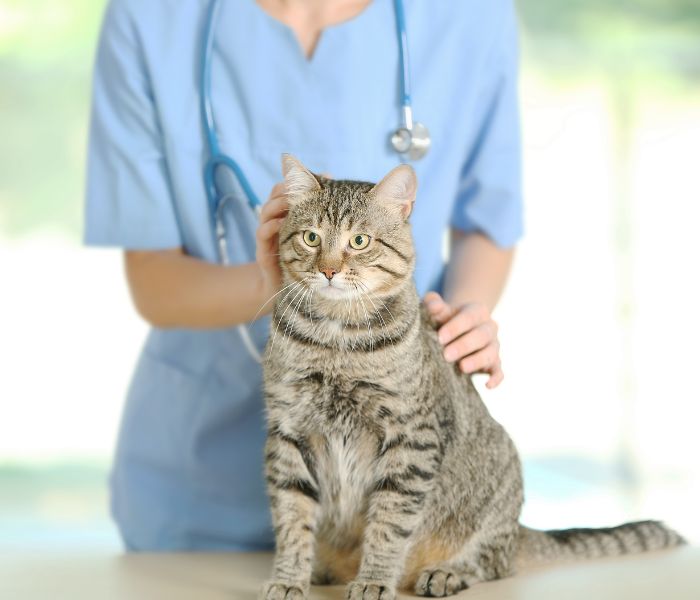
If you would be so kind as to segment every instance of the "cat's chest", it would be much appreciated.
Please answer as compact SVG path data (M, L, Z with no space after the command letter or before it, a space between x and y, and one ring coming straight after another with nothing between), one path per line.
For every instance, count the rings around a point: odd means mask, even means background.
M316 459L316 477L319 485L321 512L321 522L325 522L336 531L344 530L346 536L355 528L357 521L366 510L369 494L376 482L377 474L377 446L375 437L368 432L355 432L349 436L335 433L323 435L319 434L312 437L312 445Z
M313 425L315 429L328 433L336 432L341 435L347 435L357 430L368 430L378 433L382 426L378 421L378 413L383 405L397 401L398 392L394 390L391 382L379 381L366 372L361 375L348 376L347 370L340 373L325 369L321 365L315 365L315 370L306 370L301 377L282 386L284 390L279 393L295 399L293 407L287 409L287 417L301 425Z

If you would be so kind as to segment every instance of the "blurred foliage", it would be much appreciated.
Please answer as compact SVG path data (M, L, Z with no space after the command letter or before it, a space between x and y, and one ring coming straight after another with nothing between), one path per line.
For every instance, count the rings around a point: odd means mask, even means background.
M0 555L6 552L20 552L39 549L65 551L75 549L107 550L114 551L119 548L117 534L109 520L107 512L108 504L106 482L108 465L102 462L88 462L36 465L4 463L0 462L0 528L4 535L0 536Z
M89 83L97 32L104 3L93 0L0 0L0 132L0 233L21 234L42 227L58 228L78 237L82 216L83 170L89 101Z
M20 235L42 227L59 228L78 238L81 226L85 143L87 134L90 72L104 0L0 0L0 186L0 234ZM607 81L641 80L642 85L694 80L700 78L700 2L696 0L518 0L528 67L557 78L603 77Z
M517 0L527 48L540 67L547 67L561 75L579 77L583 74L581 70L605 71L616 77L628 75L646 75L665 79L672 78L700 80L700 2L696 0L546 0Z
M572 35L579 39L601 40L611 34L616 37L618 30L626 31L635 30L638 35L647 39L663 32L668 28L676 28L677 31L696 32L700 30L700 4L695 0L614 0L569 0L517 0L520 11L527 24L540 36L555 35Z
M89 0L1 0L0 5L0 56L4 61L10 58L18 61L25 66L61 64L67 69L84 66L86 57L90 60L95 40L96 30L105 3L101 1Z

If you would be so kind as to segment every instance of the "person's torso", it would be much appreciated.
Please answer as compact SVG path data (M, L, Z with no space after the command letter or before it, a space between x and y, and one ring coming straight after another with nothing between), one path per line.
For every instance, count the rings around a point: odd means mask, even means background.
M272 541L262 475L262 445L265 437L259 365L247 354L235 329L208 331L154 329L149 336L128 396L113 478L115 512L136 538L133 546L168 547L262 547ZM296 155L312 170L339 178L377 181L401 161L388 142L400 122L399 57L392 0L374 0L357 18L324 30L311 60L305 58L291 30L265 13L253 0L222 0L215 29L212 65L212 102L221 149L237 160L262 201L281 178L280 158L283 151ZM420 182L417 200L411 219L417 251L416 283L420 294L438 285L443 266L443 243L464 165L481 127L472 117L481 89L482 70L503 8L475 1L455 2L405 1L415 118L429 128L433 144L427 156L414 164ZM206 0L140 2L135 23L161 129L164 159L185 250L190 254L211 261L217 257L202 175L206 147L200 113L199 73ZM233 257L241 260L241 243L231 235L228 245ZM259 344L265 342L265 321L255 331ZM254 229L256 220L250 215L246 227ZM145 523L159 513L156 524Z
M388 139L401 120L399 57L393 1L374 0L355 18L324 30L311 59L305 59L292 30L263 11L253 0L222 0L215 27L212 66L212 105L222 151L232 156L241 166L259 199L265 201L273 185L281 180L280 156L284 151L295 155L312 170L339 178L377 181L401 160L391 147ZM419 189L412 221L418 254L416 283L421 294L435 284L442 266L442 239L450 218L463 167L480 131L474 112L482 87L484 62L504 11L499 1L497 9L480 2L425 2L406 0L405 5L410 61L414 117L430 129L432 147L425 158L413 163L418 175ZM185 2L155 2L142 7L144 55L164 141L164 153L185 246L190 253L212 260L216 258L211 221L202 181L206 147L199 106L200 46L207 2L192 0Z

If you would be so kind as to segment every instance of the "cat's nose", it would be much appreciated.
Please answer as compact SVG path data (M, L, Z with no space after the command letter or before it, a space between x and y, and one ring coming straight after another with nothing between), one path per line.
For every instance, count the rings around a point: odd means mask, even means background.
M328 280L330 281L337 272L336 269L329 267L322 267L318 270L323 273Z

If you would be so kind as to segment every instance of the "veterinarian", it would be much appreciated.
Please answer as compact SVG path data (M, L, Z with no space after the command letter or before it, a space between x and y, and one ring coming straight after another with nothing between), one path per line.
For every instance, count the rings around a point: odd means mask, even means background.
M209 3L202 0L112 0L107 7L96 58L88 157L86 243L124 248L129 287L138 312L152 325L129 389L111 476L111 507L126 547L132 550L269 549L273 541L262 470L265 433L260 368L236 328L245 323L253 344L262 349L268 332L270 299L278 289L277 235L286 207L280 179L280 154L291 151L312 169L334 177L375 181L403 160L415 166L420 186L411 220L417 249L416 283L438 321L446 358L464 371L488 373L488 388L502 381L496 325L490 316L506 282L514 247L522 232L516 22L512 0L483 3L404 1L406 38L410 55L411 108L430 133L430 150L419 160L396 153L389 136L406 121L401 102L402 74L396 2L385 0L223 0L212 25L211 100L220 148L236 160L255 195L267 200L259 216L226 212L224 243L232 264L221 265L202 173L207 156L207 139L200 112L201 44ZM450 232L449 262L443 260L444 233Z

